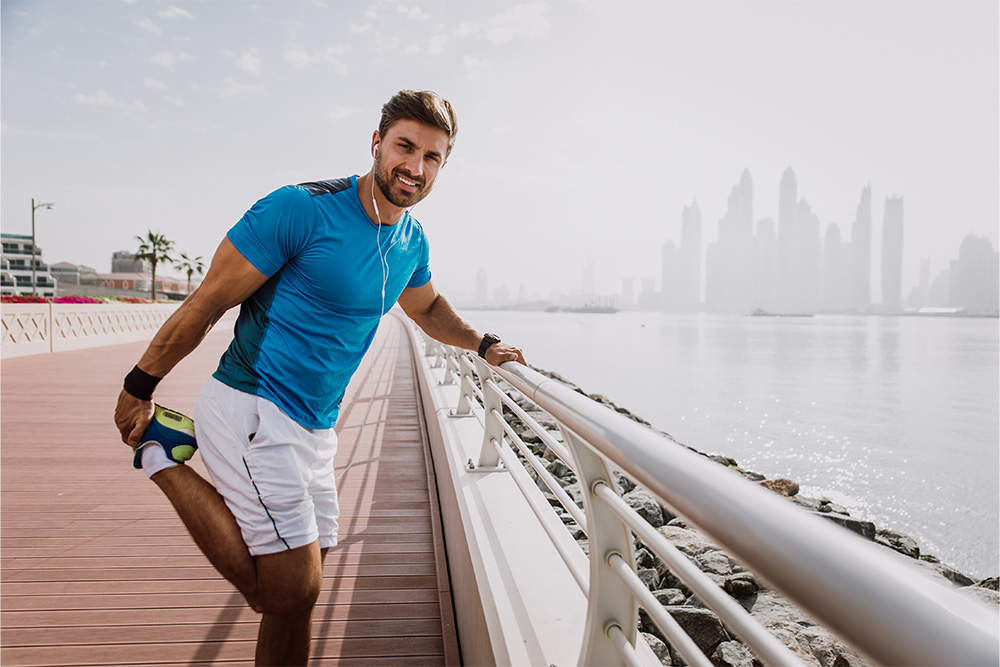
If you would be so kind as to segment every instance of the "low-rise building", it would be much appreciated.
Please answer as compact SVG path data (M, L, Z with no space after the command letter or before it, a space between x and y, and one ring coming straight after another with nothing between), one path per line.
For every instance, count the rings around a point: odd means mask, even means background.
M21 295L36 294L40 296L51 297L56 295L56 280L43 260L41 248L35 247L31 235L0 234L0 242L2 242L2 255L0 255L0 295ZM34 271L31 269L34 262Z

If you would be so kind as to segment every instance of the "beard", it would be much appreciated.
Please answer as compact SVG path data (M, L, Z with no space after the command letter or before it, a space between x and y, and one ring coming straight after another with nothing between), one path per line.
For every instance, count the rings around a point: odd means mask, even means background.
M390 172L383 166L381 157L376 160L374 172L375 181L382 194L389 202L398 207L405 208L411 207L423 199L431 192L432 186L426 184L425 178L413 176L398 168ZM397 174L418 184L418 189L412 193L404 191L398 184L396 178Z

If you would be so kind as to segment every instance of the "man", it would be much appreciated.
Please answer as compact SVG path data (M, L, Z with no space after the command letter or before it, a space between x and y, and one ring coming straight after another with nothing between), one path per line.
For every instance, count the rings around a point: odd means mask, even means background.
M431 92L401 91L383 106L380 123L371 140L374 165L365 176L283 187L256 203L228 233L216 253L204 281L165 323L125 381L114 416L124 442L137 450L134 459L169 498L200 548L224 577L234 584L261 617L256 655L258 665L306 664L309 653L311 614L321 589L323 557L336 544L338 508L332 459L336 448L335 421L346 386L372 341L380 318L396 301L423 330L441 342L476 351L492 364L524 360L521 351L471 327L431 284L427 242L419 223L406 210L428 195L454 144L458 124L450 103ZM193 421L152 404L155 384L197 346L223 313L241 303L234 339L198 399ZM199 447L212 484L182 463ZM194 428L198 442L184 434Z

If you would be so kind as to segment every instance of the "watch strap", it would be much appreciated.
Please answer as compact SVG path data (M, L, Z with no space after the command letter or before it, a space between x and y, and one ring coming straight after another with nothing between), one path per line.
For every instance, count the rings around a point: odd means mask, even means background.
M485 354L490 346L501 341L499 337L494 334L486 333L479 345L478 354L481 358L485 359Z

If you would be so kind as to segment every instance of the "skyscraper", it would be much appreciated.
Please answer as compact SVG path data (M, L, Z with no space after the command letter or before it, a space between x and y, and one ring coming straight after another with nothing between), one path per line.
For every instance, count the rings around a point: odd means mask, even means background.
M622 309L628 309L633 307L635 303L635 292L634 279L630 277L623 279L622 290Z
M959 253L959 258L951 262L949 293L949 306L963 308L971 312L982 312L996 313L1000 308L1000 297L997 290L1000 285L1000 257L988 238L969 235L963 240Z
M799 236L797 222L798 201L796 176L790 167L784 171L780 182L777 238L778 242L777 265L777 279L774 309L779 312L791 312L795 310L793 288L796 281L797 264L796 251Z
M682 223L681 238L678 256L678 281L677 288L678 292L677 307L683 310L694 310L698 308L701 302L701 216L697 200L689 207L684 207L682 214Z
M769 312L777 312L778 286L778 240L774 221L770 218L765 218L758 221L755 242L756 250L755 257L757 269L757 290L755 308L759 308Z
M707 309L736 312L752 310L756 304L757 287L755 283L757 272L753 264L754 257L753 236L753 184L749 172L745 169L738 184L734 185L729 196L725 216L719 220L719 241L709 245L706 260L706 286L705 303Z
M830 224L825 235L823 249L822 310L829 312L842 312L850 308L851 273L850 268L851 258L849 245L842 242L839 226L835 224Z
M900 312L902 303L901 287L903 244L903 197L886 197L883 220L882 255L882 303L883 311L889 313Z
M867 311L871 305L871 237L872 233L871 188L869 184L863 188L852 229L850 245L850 269L851 273L850 296L850 307L860 311Z

